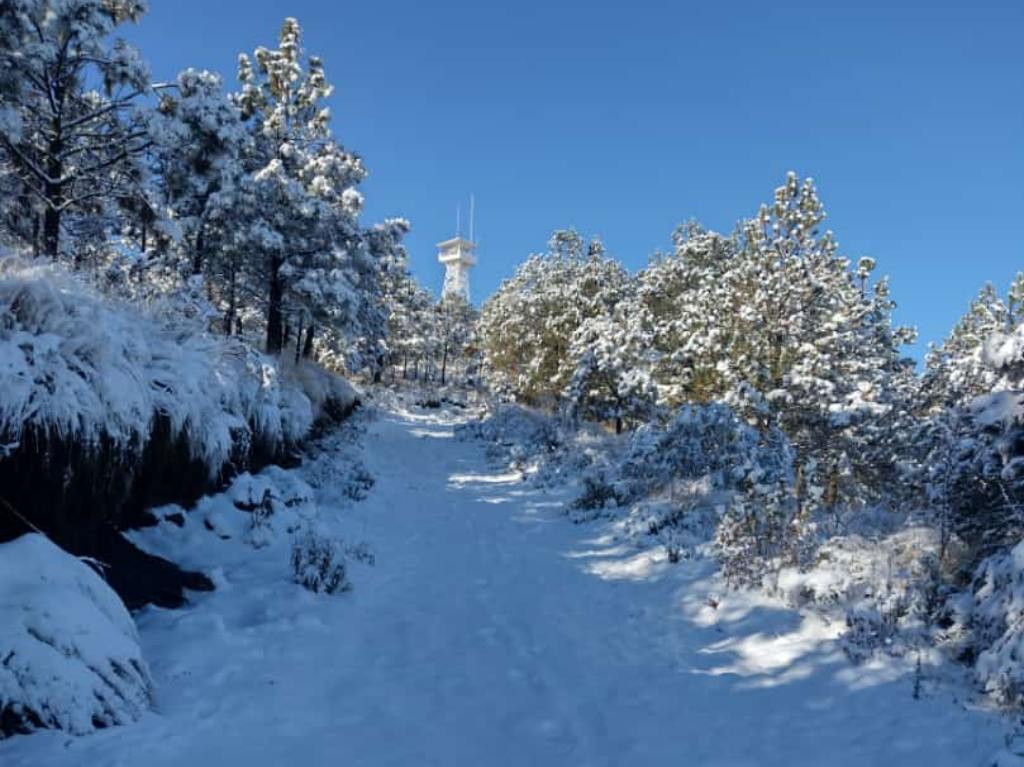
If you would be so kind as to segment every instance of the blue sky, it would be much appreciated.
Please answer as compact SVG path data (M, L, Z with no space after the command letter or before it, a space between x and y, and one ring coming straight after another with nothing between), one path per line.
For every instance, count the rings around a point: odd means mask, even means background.
M456 206L476 194L480 260L473 276L474 300L484 299L530 253L543 249L551 229L567 226L601 236L610 252L635 270L668 242L674 225L692 218L724 231L769 199L789 168L815 178L844 255L872 255L891 280L899 321L918 326L923 342L943 336L984 281L1005 288L1024 260L1024 2L894 3L633 2L612 4L535 0L510 3L380 0L372 2L151 0L152 10L127 36L139 46L157 78L168 78L186 66L219 70L233 86L237 52L275 43L282 17L295 15L304 26L307 51L322 56L333 84L334 131L346 146L362 155L372 175L365 186L368 220L402 214L414 223L409 243L415 274L436 291L442 280L433 245L453 233Z

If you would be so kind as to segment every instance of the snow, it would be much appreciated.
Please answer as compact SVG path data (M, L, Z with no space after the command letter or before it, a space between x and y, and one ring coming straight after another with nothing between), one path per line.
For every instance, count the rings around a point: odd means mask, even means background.
M99 727L132 722L150 706L150 677L139 648L136 627L120 599L89 566L58 548L42 535L30 534L0 545L0 711L27 724L26 719L43 726L59 728L74 733L85 733Z
M377 765L801 765L929 765L933 767L1023 763L1004 747L1005 724L997 715L963 706L944 685L926 685L921 700L912 699L913 671L906 660L884 657L851 666L837 639L844 626L759 594L725 590L709 558L669 565L665 554L622 544L604 522L573 526L563 511L574 489L546 490L492 464L480 442L453 439L454 416L435 411L383 413L366 428L364 462L377 483L361 503L346 502L333 482L314 483L303 467L292 473L295 489L308 477L315 498L281 506L284 525L259 549L244 540L246 514L233 501L261 494L259 479L202 502L181 528L168 521L135 539L190 566L217 567L218 591L194 597L194 606L178 612L149 607L137 616L144 651L156 682L156 710L135 724L76 739L45 732L0 743L0 761L5 767L79 765ZM353 570L351 591L331 596L306 591L290 578L288 527L306 524L373 547L377 565ZM317 461L353 465L353 445L329 441ZM202 520L220 513L227 540L206 529ZM277 489L286 483L280 475L268 481Z

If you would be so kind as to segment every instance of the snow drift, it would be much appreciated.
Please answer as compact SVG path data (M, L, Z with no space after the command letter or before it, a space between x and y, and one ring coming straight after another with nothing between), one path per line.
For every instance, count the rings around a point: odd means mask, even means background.
M39 728L56 728L79 734L101 727L133 721L150 707L151 678L140 651L135 624L117 596L91 568L36 533L0 545L0 737Z

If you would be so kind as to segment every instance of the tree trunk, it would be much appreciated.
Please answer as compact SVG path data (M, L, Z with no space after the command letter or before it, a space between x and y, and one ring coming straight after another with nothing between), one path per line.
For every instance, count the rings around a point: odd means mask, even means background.
M302 357L306 359L311 359L313 355L315 331L315 325L311 322L306 331L305 339L302 353Z
M49 206L45 209L43 233L44 245L45 252L51 259L56 259L59 251L59 236L61 215L60 211Z
M196 235L192 264L192 275L198 275L202 273L203 263L203 252L205 245L205 239L202 225Z
M268 354L276 354L281 351L283 338L283 286L280 274L280 269L284 260L278 255L271 256L268 290L268 299L266 333L266 350Z
M234 257L232 257L229 273L228 300L228 308L225 316L224 325L225 332L228 336L232 335L235 323L236 307L236 273Z
M41 228L42 230L40 216L36 213L33 217L33 233L32 237L33 245L33 256L38 258L41 254L41 244L40 242Z
M300 361L302 349L303 325L303 317L300 316L299 321L298 329L296 336L294 359L295 365L298 365Z
M447 365L448 361L449 353L449 347L447 343L444 346L441 374L441 385L444 386L446 382Z
M60 237L60 229L64 191L62 184L58 182L46 183L45 190L46 204L44 212L43 235L45 252L51 259L56 259L59 253ZM63 175L63 167L59 158L62 151L62 141L57 138L49 143L48 149L47 174L50 179L60 179ZM55 134L60 137L60 127L59 123L55 126Z

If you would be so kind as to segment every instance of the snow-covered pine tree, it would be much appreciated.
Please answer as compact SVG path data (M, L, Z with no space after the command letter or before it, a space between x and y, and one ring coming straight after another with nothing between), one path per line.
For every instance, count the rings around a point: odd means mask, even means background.
M153 139L159 182L170 221L175 228L180 251L185 262L183 270L197 275L203 274L226 248L232 235L226 224L225 212L230 210L243 180L241 157L249 138L238 108L224 92L220 76L210 72L188 69L179 74L173 87L161 89L157 107L149 119L149 132ZM224 292L233 293L233 284Z
M353 321L360 309L357 290L363 277L374 277L374 265L356 226L363 199L354 187L366 176L361 161L331 139L329 129L330 111L322 102L332 93L319 58L303 55L299 22L290 17L284 21L277 49L257 48L253 62L244 54L239 57L239 79L243 88L236 98L244 119L251 121L253 141L244 161L253 181L248 205L253 233L249 245L258 248L263 260L259 276L264 288L266 349L273 353L280 352L293 332L297 348L312 348L314 322Z
M119 39L109 39L119 25L140 18L146 6L139 0L26 0L5 5L0 18L0 58L4 95L0 127L0 151L20 183L22 199L32 199L30 210L41 212L41 226L31 228L41 251L54 258L61 254L61 237L69 216L89 219L109 206L146 207L140 203L143 170L139 160L151 143L137 109L138 98L149 90L149 74L134 48ZM76 262L83 256L76 250Z
M614 423L617 434L628 424L640 424L652 418L656 409L657 392L650 375L649 337L627 311L617 311L610 315L586 318L571 338L569 353L573 366L572 376L563 394L564 403L572 415L594 420Z
M648 266L637 275L626 312L630 319L649 340L651 377L658 390L660 401L671 408L685 402L703 402L719 398L743 379L735 374L741 372L742 358L734 359L732 365L722 364L721 347L737 345L727 334L734 319L729 316L732 306L726 276L735 265L736 239L709 232L692 222L678 228L673 236L674 249L671 255L657 254Z
M480 329L486 374L493 387L528 403L556 407L571 380L576 366L571 353L573 335L586 320L610 315L625 293L630 278L623 267L605 254L600 242L594 239L588 244L574 230L560 230L551 237L548 254L530 256L484 305L481 312Z
M443 296L436 305L438 342L440 358L439 364L440 383L443 387L454 378L453 372L459 364L463 363L463 374L470 366L467 359L472 357L475 346L475 333L478 314L472 305L461 296L452 294Z
M864 258L854 267L838 254L832 233L820 230L826 214L812 182L789 175L770 206L766 205L731 238L711 233L691 224L676 231L674 254L657 257L639 276L631 312L649 333L655 354L651 373L664 403L729 401L752 423L781 426L798 450L797 492L805 511L865 501L882 493L905 424L914 373L898 349L914 335L909 329L894 327L891 319L893 306L885 280L869 285L875 263Z
M971 567L985 557L1019 541L1024 532L1024 360L1024 330L1017 296L1021 280L1016 278L1006 303L987 285L948 338L929 358L925 381L929 388L923 401L926 415L915 441L918 448L918 479L945 542L954 536L963 545L958 564Z
M922 383L923 406L934 413L945 407L962 404L993 389L996 373L983 359L984 346L988 339L997 332L1004 332L1012 328L1013 318L1010 309L991 284L986 284L971 303L967 311L942 343L929 349L925 362L926 368ZM1010 297L1016 313L1020 311L1019 279Z

